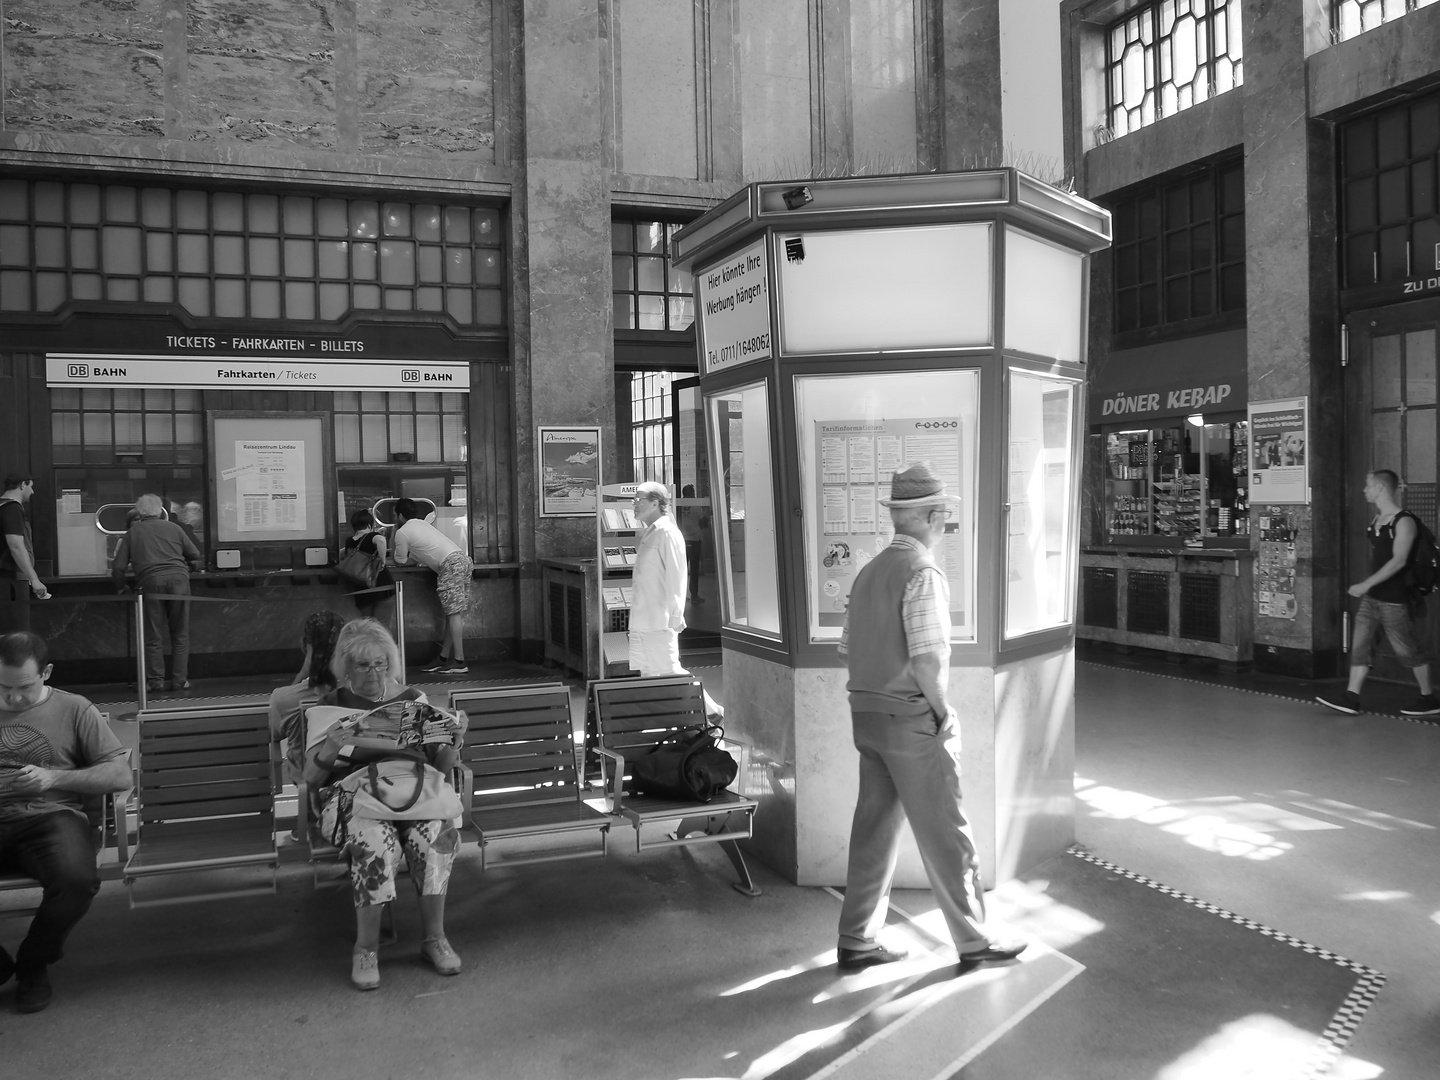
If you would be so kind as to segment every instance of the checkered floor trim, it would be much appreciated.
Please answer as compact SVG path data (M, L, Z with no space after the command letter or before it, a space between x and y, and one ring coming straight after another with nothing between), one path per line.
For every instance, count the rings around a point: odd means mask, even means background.
M1158 672L1095 660L1080 660L1076 662L1089 667L1130 672L1160 679L1165 679L1275 699L1301 703L1306 703L1304 698L1261 690ZM1370 715L1440 728L1440 716L1425 716L1415 717L1386 712L1375 712L1362 710L1361 715ZM1315 703L1319 709L1325 708Z
M1323 948L1301 940L1104 860L1077 844L1066 850L1068 854L1173 898L1332 963L1355 974L1357 982L1319 1038L1317 1045L1299 1076L1304 1080L1314 1080L1325 1075L1346 1046L1387 979L1383 973Z

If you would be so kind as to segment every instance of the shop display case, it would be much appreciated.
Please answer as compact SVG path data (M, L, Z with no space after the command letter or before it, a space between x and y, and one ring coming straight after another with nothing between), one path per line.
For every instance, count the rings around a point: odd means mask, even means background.
M1108 431L1104 436L1104 530L1107 543L1140 546L1208 545L1217 547L1248 545L1248 475L1245 462L1248 445L1248 424L1242 419L1208 419L1197 415L1147 428Z

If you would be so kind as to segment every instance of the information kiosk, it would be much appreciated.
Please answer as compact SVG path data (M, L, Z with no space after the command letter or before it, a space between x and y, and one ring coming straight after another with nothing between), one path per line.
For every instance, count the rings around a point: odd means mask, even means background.
M1109 212L1012 169L749 185L676 235L677 263L694 274L703 396L720 561L727 729L756 748L744 794L761 799L753 843L760 858L801 885L843 885L858 771L838 643L855 574L892 539L889 512L879 504L900 464L927 459L961 501L937 556L949 577L954 628L949 693L962 721L965 807L977 834L987 884L1002 881L1064 849L1073 839L1073 659L1078 503L1089 255L1110 244ZM918 854L907 838L896 880L900 887L927 885Z

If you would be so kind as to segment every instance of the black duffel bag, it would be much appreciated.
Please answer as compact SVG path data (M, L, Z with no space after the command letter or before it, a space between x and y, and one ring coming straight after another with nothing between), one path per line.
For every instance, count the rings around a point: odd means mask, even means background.
M728 788L738 774L738 765L732 755L716 746L717 738L723 737L723 729L717 725L706 728L691 728L677 732L672 739L656 744L646 753L629 761L633 789L640 794L707 802Z

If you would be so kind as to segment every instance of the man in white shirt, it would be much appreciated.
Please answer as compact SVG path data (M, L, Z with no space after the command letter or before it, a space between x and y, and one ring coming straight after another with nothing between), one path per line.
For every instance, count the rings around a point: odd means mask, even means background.
M685 540L670 511L669 489L657 482L649 481L637 485L634 507L635 516L645 528L640 534L633 578L629 628L630 665L643 677L690 674L680 664L678 638L686 623L684 616L688 569ZM724 716L721 707L705 693L706 714L717 720Z
M395 560L397 564L419 563L437 574L436 590L446 621L438 657L421 669L427 672L449 674L468 673L464 649L464 617L470 606L470 586L473 564L469 557L437 529L425 521L417 505L412 499L402 498L395 503L399 525L395 534Z

